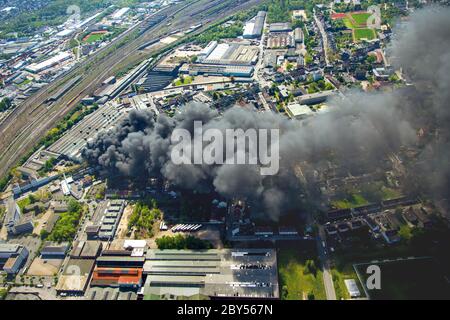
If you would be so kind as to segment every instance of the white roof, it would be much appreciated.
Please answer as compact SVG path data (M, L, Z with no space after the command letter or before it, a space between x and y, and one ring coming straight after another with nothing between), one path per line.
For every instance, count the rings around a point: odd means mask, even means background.
M31 64L31 65L27 67L27 69L39 71L50 67L71 57L71 54L67 52L61 52L56 55L40 63L36 64Z
M146 246L147 245L145 240L125 240L123 245L124 249L129 248L145 248Z
M217 45L217 46L211 53L207 58L209 60L220 60L228 49L229 47L229 45L225 43L224 43Z
M306 105L302 105L297 103L295 104L291 104L287 106L287 108L290 114L294 117L312 114L314 112Z
M358 297L360 296L360 292L357 285L355 280L353 279L345 279L344 281L348 291L351 297Z
M63 37L68 36L74 33L76 31L72 29L65 29L61 31L56 34L57 37Z
M253 22L249 22L245 24L244 28L243 35L252 35L253 33L255 23Z
M126 7L124 8L122 8L117 11L112 15L112 19L117 19L121 18L124 14L130 10L130 8Z

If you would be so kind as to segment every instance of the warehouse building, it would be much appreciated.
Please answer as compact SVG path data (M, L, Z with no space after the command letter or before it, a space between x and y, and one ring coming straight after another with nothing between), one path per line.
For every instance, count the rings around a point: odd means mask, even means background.
M260 38L262 34L263 30L266 13L265 11L259 11L256 17L245 24L244 28L243 37L244 38L249 39Z
M269 26L269 31L270 33L285 32L289 32L293 30L288 22L283 22L281 23L271 23Z
M218 65L196 64L184 64L180 69L180 73L192 75L203 75L222 76L247 77L247 78L252 76L254 70L253 66L238 66Z
M269 34L267 42L267 47L271 49L290 48L294 47L295 45L294 39L291 34L287 33L277 33L273 34Z
M47 150L51 152L63 156L68 159L75 161L81 161L81 151L89 141L93 140L98 133L111 129L127 115L127 108L124 107L113 102L108 102L107 104L85 117L85 119L77 124L52 145Z
M35 63L31 64L25 68L25 70L36 74L46 70L54 66L71 58L72 56L70 53L66 52L60 52L51 58L39 63Z
M77 76L71 79L60 88L59 89L56 93L49 97L45 102L48 103L55 102L71 89L77 83L81 80L81 76Z
M93 276L91 283L91 286L104 286L109 287L132 288L137 288L141 286L142 282L142 268L104 268L98 267L94 269Z
M216 46L208 56L201 60L201 63L207 64L230 65L254 65L258 58L259 49L257 46L253 46L245 44L237 43L221 43Z
M56 290L58 294L64 293L69 294L74 294L83 295L87 287L93 271L95 263L95 259L76 259L70 258L60 277L58 282L56 286Z
M199 299L204 298L216 299L223 298L242 298L275 299L279 298L276 251L272 249L225 249L215 250L148 250L143 272L146 276L144 288L144 299L154 299L193 298Z
M89 241L75 241L73 247L72 251L70 253L70 257L76 259L95 259L100 255L102 248L102 242L100 241L93 241L87 240Z
M111 200L109 204L106 212L104 217L103 217L102 221L98 235L99 239L104 240L109 240L113 238L116 232L117 227L120 221L123 211L125 207L125 200Z
M208 56L210 55L213 50L217 47L218 43L217 41L211 41L198 55L198 61L202 61L203 60Z

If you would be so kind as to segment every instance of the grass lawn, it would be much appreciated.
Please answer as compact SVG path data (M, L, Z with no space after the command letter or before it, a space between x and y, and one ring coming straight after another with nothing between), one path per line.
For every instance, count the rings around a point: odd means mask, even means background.
M24 208L29 205L31 204L30 198L28 196L22 199L17 201L17 205L18 205L21 211L22 213L24 209Z
M278 256L278 267L280 286L282 294L282 299L289 300L302 300L307 299L308 294L313 294L316 300L324 300L326 297L323 281L323 275L321 271L317 269L316 275L305 272L305 264L308 259L313 259L313 257L306 256L297 250L292 248L279 249Z
M332 201L331 204L334 208L339 209L343 209L352 208L365 205L369 203L362 195L358 194L354 194L348 199L347 199Z
M359 26L366 26L368 18L372 15L369 13L354 13L350 15L356 23L358 27Z
M376 35L374 30L369 28L362 28L360 29L354 29L354 31L353 32L355 41L362 40L360 39L365 39L370 40L375 39Z
M448 299L450 296L450 287L446 282L443 271L437 263L431 259L420 259L416 260L408 260L380 263L378 264L381 271L381 290L369 290L370 299L384 299L391 300L400 299L404 300L413 299ZM369 264L365 264L356 266L362 276L364 283L367 278L366 269Z
M356 27L353 24L353 23L350 18L346 17L347 18L343 18L343 22L346 27L346 28L350 29L354 29Z
M401 197L402 193L397 190L390 188L386 187L383 187L381 190L383 194L383 200L388 200L397 198Z
M193 82L193 77L189 76L184 76L183 79L178 78L175 82L174 85L176 86L187 85Z
M358 279L357 275L352 266L352 265L348 264L343 267L334 267L332 270L332 276L336 294L337 300L347 299L351 298L345 285L344 280L349 279L354 279L356 282L360 291L362 297L365 297L364 291Z

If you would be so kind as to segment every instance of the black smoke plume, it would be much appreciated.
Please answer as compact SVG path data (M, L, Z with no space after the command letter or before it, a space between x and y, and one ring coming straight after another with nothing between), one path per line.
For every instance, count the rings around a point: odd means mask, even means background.
M404 72L415 85L411 89L371 94L358 92L351 93L345 99L337 98L329 103L331 111L299 122L274 113L258 113L244 108L234 107L221 114L204 104L190 103L183 107L180 113L172 118L162 115L156 118L151 111L132 111L126 120L109 132L100 134L83 152L84 158L92 165L99 165L110 175L122 175L136 180L157 176L162 177L178 187L205 192L214 190L226 197L235 197L248 199L259 208L261 213L276 221L287 209L297 208L301 211L301 199L309 192L302 168L310 167L324 159L330 159L345 167L375 170L385 156L398 151L401 146L416 144L417 128L431 120L430 128L441 128L435 133L436 138L424 147L418 163L414 163L412 171L425 170L433 173L417 179L420 185L432 188L448 188L448 138L450 78L450 9L434 8L415 12L409 21L398 29L390 50L390 55L397 66L402 67ZM230 129L280 129L280 170L275 176L262 176L257 165L175 165L169 160L172 146L170 138L174 128L183 128L192 132L194 120L201 120L205 128ZM426 159L433 159L430 164Z

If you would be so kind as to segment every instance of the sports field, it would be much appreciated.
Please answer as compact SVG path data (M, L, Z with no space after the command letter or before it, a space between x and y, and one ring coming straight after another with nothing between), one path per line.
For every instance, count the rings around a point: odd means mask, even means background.
M363 12L361 13L352 13L350 14L353 21L354 21L354 25L358 27L362 27L367 25L367 22L368 18L372 15L369 13Z
M346 27L347 28L352 30L353 36L353 41L355 42L359 41L363 39L372 40L376 38L376 34L374 29L367 28L367 22L371 14L366 12L349 12L351 13L339 14L333 14L334 19L341 19Z
M444 270L432 259L427 258L421 259L386 262L361 264L356 267L362 277L365 284L368 276L366 273L367 266L371 264L377 264L380 268L381 289L368 290L371 299L381 300L440 299L448 299L450 296L450 285L446 282Z
M357 41L361 40L362 39L372 40L376 38L376 35L374 30L369 28L361 28L357 29L354 29L353 32L354 40Z
M88 35L87 36L83 38L83 42L88 43L92 43L96 42L100 40L108 33L106 31L104 32L93 32Z

